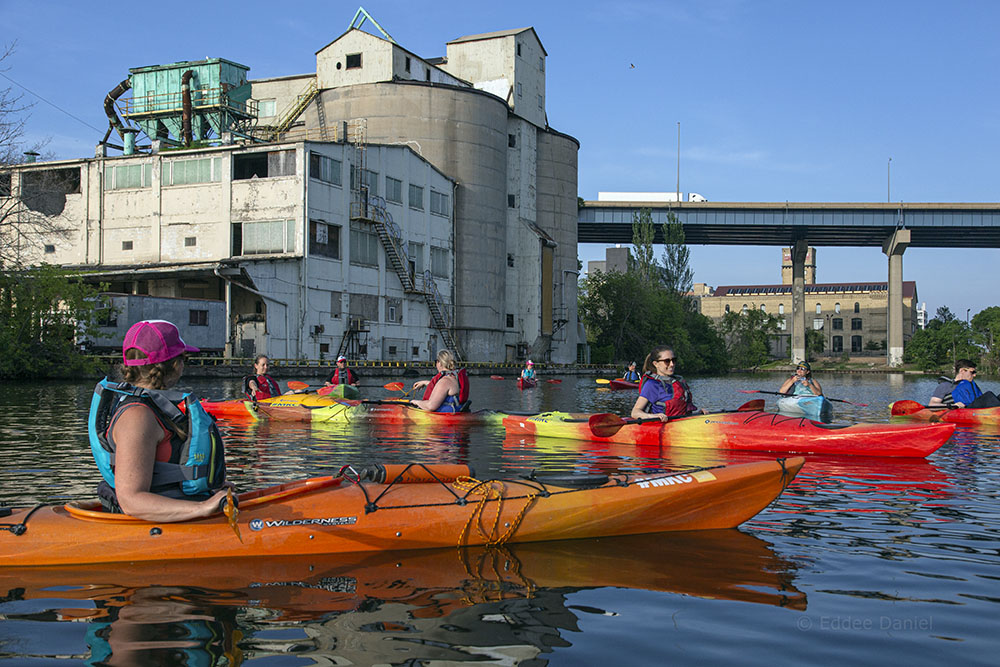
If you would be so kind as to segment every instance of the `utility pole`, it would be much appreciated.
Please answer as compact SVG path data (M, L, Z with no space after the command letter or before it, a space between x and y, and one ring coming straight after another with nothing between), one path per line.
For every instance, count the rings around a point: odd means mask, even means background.
M677 123L677 174L676 195L678 204L681 201L680 196L680 124L679 120Z
M892 158L889 156L887 164L887 202L891 202L891 162Z

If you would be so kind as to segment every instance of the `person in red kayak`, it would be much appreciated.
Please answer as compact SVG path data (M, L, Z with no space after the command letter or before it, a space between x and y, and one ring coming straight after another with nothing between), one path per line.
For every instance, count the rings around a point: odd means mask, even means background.
M976 363L971 360L965 358L956 360L955 367L956 374L954 380L942 379L935 389L928 403L929 406L943 406L955 408L972 408L995 407L1000 406L1000 399L992 392L983 392L975 382L977 372Z
M637 383L639 382L641 378L639 373L636 368L636 361L631 361L628 365L627 370L622 374L622 379L628 382Z
M185 343L174 324L159 319L136 322L127 332L123 344L123 382L115 383L106 379L97 385L88 422L92 452L104 479L97 490L104 508L150 521L175 522L211 516L221 510L220 504L232 487L225 479L225 455L222 440L214 421L192 396L169 390L178 382L184 370L185 354L199 350Z
M437 354L436 363L437 374L430 380L422 380L414 383L412 389L426 388L422 398L411 400L410 404L426 411L433 412L464 412L469 410L469 386L467 374L465 369L455 372L455 357L449 350L442 350Z
M520 377L523 379L532 381L536 380L536 373L535 373L533 361L529 359L526 363L526 367L521 371Z
M638 398L631 411L631 416L636 419L645 419L657 417L666 422L669 418L707 412L695 406L690 389L681 376L675 374L678 360L674 350L669 346L657 346L645 359Z

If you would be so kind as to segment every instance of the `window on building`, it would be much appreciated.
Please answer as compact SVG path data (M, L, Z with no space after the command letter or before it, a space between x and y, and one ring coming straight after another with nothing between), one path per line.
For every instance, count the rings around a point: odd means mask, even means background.
M843 330L843 318L832 318L832 330Z
M197 237L184 237L184 243L185 247L195 247L197 244Z
M420 210L424 210L423 193L423 187L411 184L409 185L408 204L411 209Z
M836 335L832 337L832 351L836 353L839 352L843 352L843 336Z
M256 152L233 155L233 180L244 180L254 178L270 178L286 176L292 176L296 175L295 158L295 149L264 152Z
M731 305L727 304L725 306L725 312L728 313L730 312L730 306Z
M822 307L820 303L817 303L816 306L816 311L815 309L816 314L821 314L822 312Z
M449 267L449 253L447 249L431 246L430 250L431 270L433 276L446 279L450 276Z
M512 148L517 146L516 145L516 135L514 134L509 134L508 137L508 146Z
M356 265L377 267L379 256L379 240L377 234L370 226L357 222L352 222L350 232L350 263Z
M743 304L741 310L741 314L746 314L748 310L748 308L747 304Z
M365 169L363 172L363 181L361 185L367 188L368 194L371 196L378 196L379 192L378 185L378 172ZM357 173L355 168L352 164L351 169L351 180L352 188L358 188L357 177Z
M506 314L506 327L509 328L513 328L514 326L515 321L514 314L510 313Z
M544 71L544 57L540 56L539 59L539 69L540 71Z
M12 174L8 171L6 172L0 172L0 197L10 197L12 190Z
M97 325L102 328L118 328L117 310L113 307L101 308L97 313L96 318Z
M355 294L351 294L349 300L349 316L352 321L360 319L366 321L378 321L378 306L379 298L377 295Z
M766 313L767 312L766 307L766 305L762 303L760 306L760 310L762 313Z
M129 240L130 241L122 241L122 250L125 251L131 251L133 248L133 241Z
M342 292L336 291L331 291L330 312L330 317L333 319L340 319L342 315Z
M787 326L787 322L786 318L781 318L779 324L779 329L783 331L786 330Z
M841 310L840 302L836 302L838 303L835 303L834 310L836 314L840 314Z
M813 326L814 330L822 330L824 327L824 318L814 318L813 322Z
M54 215L61 213L65 205L65 195L72 194L77 194L81 192L81 177L79 168L62 168L58 169L38 169L21 172L21 193L24 204L31 210Z
M508 207L511 208L516 208L516 195L514 194L509 194L507 195Z
M55 246L52 244L45 244L44 247L44 253L49 254L55 253Z
M425 269L424 250L424 244L411 241L407 243L408 256L414 275L422 275Z
M862 318L851 318L851 330L863 330L862 322Z
M280 220L276 221L233 222L232 236L233 248L233 255L249 255L283 253L292 252L295 247L295 225L294 220Z
M522 44L518 43L516 45L516 54L517 56L521 56L521 45Z
M346 69L356 69L362 67L362 53L355 53L353 54L347 54L345 57L345 65Z
M208 326L208 310L194 309L189 309L189 326Z
M411 72L411 59L408 55L405 59L404 68L407 73Z
M109 166L105 167L104 189L107 191L121 189L136 189L152 186L152 164L146 164L136 164Z
M431 81L431 71L429 67L425 71L425 77L426 81Z
M311 151L310 156L310 168L309 173L311 178L336 185L342 185L342 165L341 161Z
M385 200L396 203L402 203L402 181L388 176L386 176L386 189Z
M430 192L430 209L431 213L447 217L450 215L449 204L449 196L446 194L438 192L432 189Z
M272 98L273 99L264 99L258 101L258 117L263 118L273 117L276 113L276 100Z
M519 81L516 85L517 96L520 97L522 96L522 85Z
M386 322L393 323L402 323L402 303L401 299L395 298L386 298Z
M860 313L860 306L859 302L855 302L854 305L854 313Z
M778 305L778 313L780 314L784 314L785 310L783 303Z
M507 259L507 263L508 267L514 267L515 263L515 258L513 254L509 253L508 252Z
M222 177L222 157L208 158L177 160L166 160L161 163L161 186L183 185L214 182L220 182Z
M863 348L862 343L862 336L858 335L851 336L851 352L861 352Z
M341 259L341 227L322 220L310 220L310 233L309 254L334 259Z
M538 108L540 109L544 109L543 96L539 94L537 97L538 97Z
M319 348L320 354L324 356L328 355L330 352L330 343L320 343Z

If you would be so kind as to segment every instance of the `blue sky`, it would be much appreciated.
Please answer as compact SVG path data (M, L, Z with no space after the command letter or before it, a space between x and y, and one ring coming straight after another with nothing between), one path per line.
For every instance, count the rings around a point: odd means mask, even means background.
M547 51L547 114L552 127L580 139L579 195L596 200L598 191L674 191L677 178L677 122L681 122L681 191L695 191L714 201L862 202L887 200L913 202L1000 202L996 163L1000 150L997 74L1000 2L910 0L818 2L799 0L586 1L421 3L368 0L363 5L400 44L423 57L444 56L446 42L462 35L533 25ZM119 3L0 0L0 43L18 42L5 74L59 108L37 99L28 127L29 138L49 138L48 149L60 158L91 156L107 125L102 106L104 95L137 66L221 56L248 65L253 78L315 72L314 52L344 32L358 6L357 2L217 2L205 11L166 4L127 8ZM1000 249L910 250L904 255L904 279L914 280L931 313L944 304L961 317L1000 302L994 293ZM780 252L778 248L692 246L694 279L714 285L780 282ZM818 277L821 282L886 280L887 264L879 249L819 248ZM603 246L580 245L582 261L603 258Z

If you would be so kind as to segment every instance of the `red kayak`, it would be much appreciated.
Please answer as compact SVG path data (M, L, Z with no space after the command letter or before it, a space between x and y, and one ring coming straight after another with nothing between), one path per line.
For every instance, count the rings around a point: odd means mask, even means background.
M522 390L535 387L537 384L537 380L532 378L526 378L520 377L517 381L518 390Z
M639 422L609 414L598 415L551 412L528 416L510 415L502 419L507 435L532 435L602 442L725 450L741 450L807 454L924 457L935 451L949 438L956 428L954 424L906 424L862 423L847 425L829 424L754 410L697 415L672 419L665 423L658 420Z
M610 389L615 390L630 390L639 388L639 383L631 382L621 378L611 380L608 384Z
M903 416L916 420L951 423L965 425L987 425L1000 424L1000 407L974 408L947 408L943 406L926 406L911 400L894 401L890 406L892 416Z

